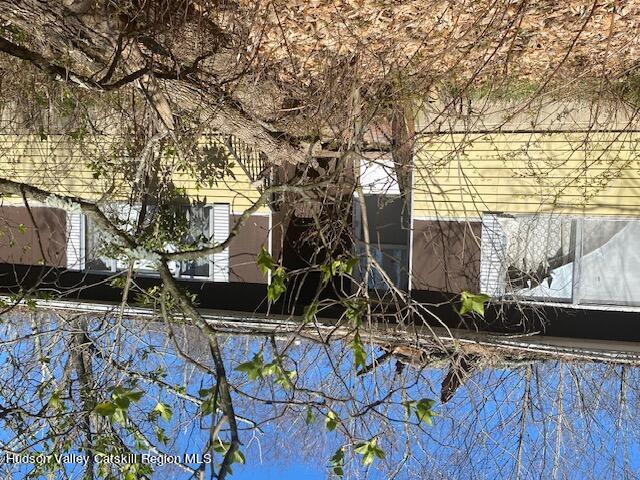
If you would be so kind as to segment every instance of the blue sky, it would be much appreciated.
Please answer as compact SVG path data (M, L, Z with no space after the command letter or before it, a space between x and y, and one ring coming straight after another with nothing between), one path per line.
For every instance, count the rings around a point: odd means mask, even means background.
M236 337L225 339L224 348L231 382L239 388L234 396L237 415L261 422L260 432L241 431L246 465L234 465L234 479L326 479L330 457L339 446L346 445L345 479L382 479L394 472L397 479L421 479L514 478L517 474L523 479L556 478L639 478L640 466L639 368L593 363L563 363L549 360L532 362L521 361L490 363L478 368L447 404L435 403L433 425L404 424L404 399L439 398L439 388L447 369L437 366L420 369L406 366L403 376L398 378L394 360L383 365L375 375L354 376L352 352L336 343L326 347L305 341L293 347L284 363L298 367L296 400L316 402L315 421L306 425L304 408L292 404L286 410L251 400L251 396L283 401L292 395L270 379L250 381L234 368L262 348L265 363L273 359L269 340ZM154 439L153 422L144 431L160 450L170 454L202 452L210 431L210 417L202 418L194 404L177 399L153 383L138 381L134 387L145 394L127 413L143 427L158 400L172 406L173 418L156 422L172 440L165 446ZM201 389L212 387L213 378L187 365L158 331L142 334L138 325L122 337L132 344L118 352L119 359L146 375L153 374L197 398ZM33 388L43 380L40 368L24 371L33 358L31 339L20 342L0 343L0 405L21 401L27 411L35 411L48 401L52 390L47 385L41 398ZM67 336L43 337L54 376L60 376L67 357L64 342ZM351 442L358 442L376 438L386 457L365 469ZM323 415L331 408L342 420L339 428L328 432ZM121 380L117 371L103 368L101 380L107 386ZM19 436L4 422L0 424L0 440L5 443ZM17 323L0 326L0 339L15 339ZM108 346L112 332L100 336L98 322L93 333L98 346ZM200 347L201 336L189 337L189 347L194 355L207 350ZM387 398L384 408L365 410L379 398ZM354 395L348 403L334 403L324 398L342 397ZM0 475L11 473L16 479L25 477L15 470L0 467ZM160 480L167 478L167 471L159 468L152 478ZM367 346L367 358L380 354L376 347ZM307 398L304 389L313 392ZM177 480L187 476L171 476Z
M308 464L300 463L285 465L273 465L254 463L252 464L234 468L234 474L232 478L238 480L249 480L253 479L268 480L295 480L299 479L318 480L322 480L326 478L326 472Z

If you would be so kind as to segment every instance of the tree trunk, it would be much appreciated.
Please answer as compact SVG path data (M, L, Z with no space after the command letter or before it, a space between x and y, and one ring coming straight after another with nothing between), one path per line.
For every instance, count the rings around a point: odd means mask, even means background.
M95 6L93 2L67 0L63 2L48 0L0 0L0 22L16 27L26 34L30 48L15 44L7 39L0 43L0 50L10 55L30 62L58 79L97 90L106 90L132 83L144 90L148 100L152 103L157 102L145 87L144 77L171 76L165 72L154 71L141 54L137 38L128 37L129 24L114 12L110 11L107 4ZM254 118L240 107L238 103L227 97L215 86L204 85L187 77L177 68L174 79L153 81L174 109L195 114L195 118L224 134L232 135L267 155L271 162L277 164L305 162L305 154L287 139L274 133L274 129ZM102 84L99 79L112 70L111 65L115 59L126 73L121 81L131 78L130 82L120 84L117 80ZM173 126L170 114L163 107L159 113L169 128ZM118 46L124 37L133 40L133 44L121 50Z
M403 103L399 103L394 106L392 117L392 156L399 185L400 192L403 196L407 195L411 182L410 168L412 163L414 135L414 125L412 112Z
M163 85L164 89L172 104L179 105L183 109L199 113L200 119L212 128L225 134L233 135L250 146L254 146L269 158L270 163L281 165L302 163L306 162L304 153L262 126L260 122L254 119L231 99L227 100L218 96L215 97L216 102L211 102L211 97L195 86L185 81L175 80L164 80Z

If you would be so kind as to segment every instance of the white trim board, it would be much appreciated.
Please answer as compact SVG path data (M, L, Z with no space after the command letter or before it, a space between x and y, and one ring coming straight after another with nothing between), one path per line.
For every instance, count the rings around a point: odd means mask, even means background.
M459 217L437 216L420 216L412 215L412 220L431 221L455 221L459 223L482 223L482 218L480 217L472 219L464 217Z

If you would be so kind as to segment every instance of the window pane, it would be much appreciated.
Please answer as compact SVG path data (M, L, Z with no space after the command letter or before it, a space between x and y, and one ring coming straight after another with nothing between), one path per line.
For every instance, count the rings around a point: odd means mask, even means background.
M582 249L578 266L579 278L577 291L578 303L633 305L640 305L640 222L636 220L619 220L585 219L583 225L581 245Z
M197 277L209 277L209 258L204 258L202 259L192 260L183 262L182 269L182 275L186 276Z
M189 232L185 241L188 243L196 243L209 240L211 235L210 224L211 207L197 206L185 207L188 220ZM196 260L182 262L181 271L181 275L189 277L210 277L210 261L209 257L204 257Z
M575 220L555 215L539 214L513 217L500 217L499 220L506 239L506 246L504 263L507 277L506 291L524 297L545 300L571 300L573 285L575 225Z
M112 270L112 260L106 257L100 255L102 249L106 244L106 236L90 218L86 218L85 241L85 268L89 270L98 270L103 271L108 270Z
M406 272L407 256L407 248L394 246L385 246L379 247L371 244L370 250L373 258L380 265L395 287L406 290L408 277ZM368 289L386 290L390 287L376 267L372 266L368 279ZM356 277L362 279L367 266L366 253L364 242L358 242L359 269L356 273Z
M189 214L189 226L191 234L196 238L203 237L208 239L210 235L210 207L191 207Z

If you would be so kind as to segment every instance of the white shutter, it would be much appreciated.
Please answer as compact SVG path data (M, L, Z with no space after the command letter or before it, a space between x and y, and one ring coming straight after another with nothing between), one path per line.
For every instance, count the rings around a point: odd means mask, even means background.
M213 204L213 230L215 242L222 242L227 239L229 232L230 213L228 204ZM228 248L223 251L213 255L213 282L229 282L229 251Z
M499 296L504 294L506 289L506 272L505 263L507 244L507 238L500 223L497 215L493 214L483 215L482 224L481 245L480 286L481 292L491 296Z
M67 243L66 247L67 261L67 268L73 270L83 270L85 266L84 251L84 216L80 213L67 213Z

